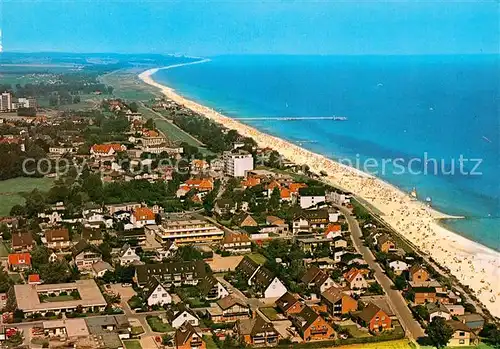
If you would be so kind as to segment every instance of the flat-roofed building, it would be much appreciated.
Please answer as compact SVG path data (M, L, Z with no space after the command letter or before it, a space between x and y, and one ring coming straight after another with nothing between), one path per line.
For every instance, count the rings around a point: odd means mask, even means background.
M14 290L18 309L23 310L26 315L31 315L37 313L44 314L49 311L57 313L62 312L72 312L80 305L85 313L88 309L103 311L107 304L95 281L90 279L86 280L78 280L72 283L31 285L27 284L15 285ZM75 291L78 291L78 296L73 299L65 300L56 300L56 296L61 296L63 292L68 295ZM53 297L54 301L41 300L45 297Z
M252 154L242 150L236 150L232 152L224 152L223 157L224 162L225 166L225 170L226 174L232 177L244 177L247 171L250 171L254 169L253 157Z
M191 216L183 215L169 215L163 218L162 224L149 227L146 227L146 230L154 233L155 239L161 243L166 243L172 240L176 245L185 244L220 241L224 235L225 232L212 223L206 220Z
M43 327L45 335L52 337L57 337L71 339L84 338L89 336L89 332L85 320L81 318L74 319L55 320L47 321L43 321Z

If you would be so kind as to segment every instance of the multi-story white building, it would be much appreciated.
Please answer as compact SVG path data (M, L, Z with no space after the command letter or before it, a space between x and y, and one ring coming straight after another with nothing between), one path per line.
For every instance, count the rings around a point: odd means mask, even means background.
M348 193L338 192L336 191L326 192L326 200L327 202L331 202L338 205L346 205L350 204L350 202L352 195Z
M18 98L17 103L17 108L37 108L37 103L35 98L29 97L27 98Z
M63 155L67 153L74 153L76 152L76 148L72 147L60 146L49 147L49 153L52 154Z
M246 171L250 171L254 169L253 156L247 152L242 150L238 150L231 152L225 152L223 156L225 167L225 173L232 177L243 177L246 175Z
M164 218L161 225L146 226L146 230L154 234L156 240L162 243L167 243L172 240L176 245L194 243L219 241L224 237L224 232L215 225L205 220L183 215L169 215Z
M300 208L306 209L317 205L326 201L325 190L322 188L308 187L310 188L303 188L299 189L300 203Z
M12 96L9 92L5 92L1 94L0 99L0 111L8 111L12 110Z

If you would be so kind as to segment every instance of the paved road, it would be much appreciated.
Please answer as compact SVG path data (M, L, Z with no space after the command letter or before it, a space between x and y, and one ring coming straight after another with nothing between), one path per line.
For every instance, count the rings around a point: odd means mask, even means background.
M477 312L492 321L494 321L494 318L484 312L484 305L478 302L472 298L468 291L465 291L462 285L456 277L448 271L444 269L439 265L432 261L429 255L423 252L416 246L404 236L392 228L375 212L368 206L364 206L372 215L376 220L382 224L387 226L397 235L409 245L419 256L423 258L425 262L434 268L437 272L443 276L452 280L454 286L465 298L467 303L473 304Z
M356 249L362 256L369 266L375 273L375 278L382 287L388 296L388 301L395 314L398 318L408 337L415 340L425 335L423 330L418 322L414 318L408 307L406 302L402 295L399 291L392 289L393 283L383 271L379 264L375 260L375 258L369 248L363 245L362 239L362 233L357 221L345 207L338 207L347 219L351 232L351 236Z

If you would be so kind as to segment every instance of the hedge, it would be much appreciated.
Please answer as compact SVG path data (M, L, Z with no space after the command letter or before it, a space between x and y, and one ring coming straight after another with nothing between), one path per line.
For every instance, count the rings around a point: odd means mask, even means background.
M405 338L404 333L398 333L394 334L383 334L376 336L372 337L354 338L342 339L326 341L308 342L304 343L284 344L279 344L276 348L288 348L293 347L293 349L302 348L322 348L336 346L349 345L356 344L373 343L389 341L395 340L399 340Z

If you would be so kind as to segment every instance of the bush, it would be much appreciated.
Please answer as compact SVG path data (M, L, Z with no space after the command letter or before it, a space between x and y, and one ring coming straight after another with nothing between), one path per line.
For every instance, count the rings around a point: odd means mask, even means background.
M372 337L353 338L333 340L331 341L324 341L301 343L295 343L293 346L294 349L302 349L325 348L335 346L349 345L356 344L375 343L396 340L402 339L406 336L402 332L396 333L391 332L389 333L383 333L379 335ZM280 344L276 347L281 348L288 348L291 346L288 344Z

